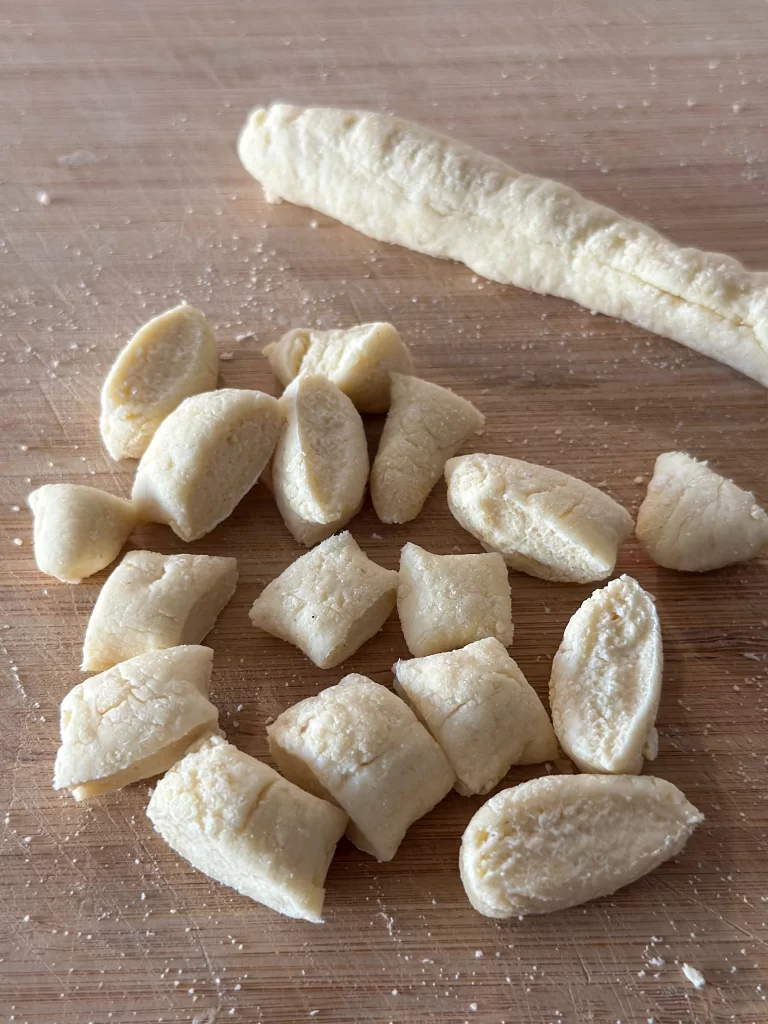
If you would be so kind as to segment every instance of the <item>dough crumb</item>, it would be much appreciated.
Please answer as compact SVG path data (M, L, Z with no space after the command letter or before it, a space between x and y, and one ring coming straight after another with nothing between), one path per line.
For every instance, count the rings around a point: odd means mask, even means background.
M698 989L702 989L706 984L706 979L702 972L695 967L690 965L687 963L683 963L681 970L690 983Z
M45 190L39 189L36 193L36 201L40 204L46 206L50 205L52 200L51 194Z

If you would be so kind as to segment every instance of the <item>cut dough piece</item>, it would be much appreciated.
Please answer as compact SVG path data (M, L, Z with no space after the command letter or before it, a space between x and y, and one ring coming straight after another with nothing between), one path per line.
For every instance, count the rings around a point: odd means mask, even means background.
M251 113L239 139L238 151L245 168L262 183L268 202L284 200L321 211L374 238L442 258L456 259L491 280L573 300L589 309L626 320L717 359L768 385L768 273L750 272L729 256L680 247L645 225L588 200L563 184L520 173L501 161L420 126L383 114L324 108L302 108L278 103Z
M449 460L445 467L449 507L460 525L479 540L486 549L499 551L511 568L545 580L584 583L603 579L613 573L618 547L632 532L633 522L628 512L610 497L583 481L556 470L497 455L475 454Z
M61 746L57 754L54 773L54 789L69 788L77 801L112 792L139 780L162 774L178 761L193 742L217 729L218 711L208 699L213 653L208 647L180 646L166 650L153 651L128 660L74 687L61 703Z
M100 672L120 662L146 652L200 642L213 627L217 617L234 593L238 577L236 560L232 558L190 554L166 555L145 551L134 551L127 554L102 587L89 621L85 636L82 669Z
M328 377L349 397L362 413L385 413L390 403L390 370L408 374L413 372L413 361L409 350L394 327L388 323L367 323L349 329L323 331L304 328L293 329L283 336L279 342L268 345L264 351L275 374L284 386L301 374L318 374Z
M711 470L706 462L700 462L683 452L668 452L658 456L646 496L639 510L636 531L638 538L652 559L661 566L682 571L703 572L750 559L768 549L768 514L756 503L752 493L743 490L730 480Z
M395 690L408 702L447 756L458 779L455 788L462 795L485 794L506 775L511 765L538 763L557 758L558 744L548 716L536 693L501 643L493 637L469 644L463 649L395 663Z
M444 754L407 705L391 691L362 675L352 673L316 696L302 701L282 713L267 729L270 751L283 775L318 797L336 802L350 816L346 834L357 847L382 861L392 860L409 826L429 811L449 792L456 778Z
M471 403L447 389L415 377L392 373L392 401L371 472L371 498L379 519L386 523L405 523L418 516L430 492L441 476L445 463L471 435L483 433L484 417Z
M116 558L136 523L136 512L131 502L95 488L83 485L55 484L41 487L29 494L28 503L34 514L34 550L36 563L40 571L53 576L64 582L75 584L106 567Z
M309 794L282 778L275 770L215 735L190 752L158 782L146 811L149 818L166 843L193 866L215 880L284 915L321 924L325 878L339 838L343 835L348 817L339 808Z
M505 647L512 644L514 634L508 573L503 557L499 553L455 555L435 555L412 543L406 543L401 553L397 601L398 613L406 643L411 654L418 658L459 648L486 637L496 637Z
M104 443L112 459L141 458L163 420L187 397L216 389L219 362L214 334L203 314L189 305L183 304L155 317L143 326L120 353L108 374L102 390L100 427Z
M295 561L265 588L253 604L250 615L253 625L298 647L321 669L333 668L350 656L382 627L395 605L398 573L384 568L371 561L359 547L349 532L345 531L328 539Z
M309 547L325 539L342 527L359 511L363 501L369 468L367 441L362 420L351 400L327 378L320 375L301 375L289 386L280 400L285 422L271 464L271 487L284 522L296 540Z
M655 723L661 689L663 660L661 632L653 598L631 578L625 575L592 594L571 618L553 663L550 682L550 701L555 731L566 754L585 772L636 774L642 770L643 758L655 759L658 744Z
M460 854L460 873L470 903L483 915L501 919L560 910L615 892L679 853L703 816L677 788L665 780L647 776L562 775L539 778L496 794L472 818L464 834Z
M282 421L277 399L257 391L223 389L188 398L160 425L138 466L132 494L140 518L152 522L167 523L179 537L188 542L202 537L230 515L238 503L253 486L272 455L279 436Z

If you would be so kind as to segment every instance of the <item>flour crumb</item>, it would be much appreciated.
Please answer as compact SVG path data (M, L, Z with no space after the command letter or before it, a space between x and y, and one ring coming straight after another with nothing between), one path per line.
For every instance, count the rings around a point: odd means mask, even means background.
M683 962L682 971L690 983L698 989L703 988L706 984L706 979L702 972L695 967Z
M52 198L50 193L42 189L37 190L35 198L38 203L45 206L49 206L51 204Z

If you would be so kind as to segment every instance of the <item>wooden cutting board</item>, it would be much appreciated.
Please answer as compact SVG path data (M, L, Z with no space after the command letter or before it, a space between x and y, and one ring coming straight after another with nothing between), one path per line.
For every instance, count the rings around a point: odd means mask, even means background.
M456 868L460 836L480 802L452 795L411 830L394 862L381 866L343 842L329 874L325 927L287 921L195 873L156 838L145 816L145 784L82 807L50 789L60 699L77 681L82 634L105 572L73 588L36 572L26 494L41 483L75 480L127 495L134 467L107 459L97 431L99 386L115 354L143 320L185 298L206 310L217 329L225 385L277 390L260 348L290 326L391 319L412 346L422 374L471 398L488 416L482 449L559 467L599 485L636 512L657 453L678 448L706 458L767 501L766 390L729 369L667 341L561 302L490 284L464 269L371 241L305 209L268 206L238 163L233 142L250 105L275 98L392 110L463 138L525 169L565 180L588 195L649 221L682 243L729 251L753 267L768 267L766 86L768 82L768 9L762 0L634 0L424 2L187 0L2 4L0 295L2 685L0 877L0 1018L29 1024L182 1021L301 1022L596 1022L766 1021L766 697L768 586L765 561L695 577L659 570L630 540L617 565L656 595L664 633L666 662L656 774L677 783L708 817L681 857L611 898L551 916L499 923L478 917L465 898ZM395 618L339 670L319 672L297 651L250 628L246 613L262 586L299 554L265 490L257 486L227 522L190 549L161 527L138 530L130 546L238 556L241 586L208 640L215 650L214 694L229 738L256 757L266 755L265 725L288 705L356 670L388 684L393 660L407 653ZM516 660L543 696L563 627L590 590L512 575ZM415 523L384 527L366 506L352 532L372 558L392 568L406 539L442 553L479 550L451 517L440 485ZM682 975L683 961L703 970L708 984L698 991ZM510 772L507 785L537 774L535 770ZM370 421L372 446L382 424Z

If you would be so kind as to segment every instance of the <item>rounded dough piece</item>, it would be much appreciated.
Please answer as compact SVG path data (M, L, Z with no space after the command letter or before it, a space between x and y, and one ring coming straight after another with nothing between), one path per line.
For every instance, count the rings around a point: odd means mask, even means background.
M138 466L132 493L139 517L150 522L167 523L179 537L188 542L199 539L228 517L257 480L270 458L277 442L282 422L277 399L257 391L222 389L188 398L160 425Z
M69 788L77 801L113 792L134 782L160 774L172 766L195 740L217 729L218 711L208 699L213 653L211 649L199 646L181 646L137 656L75 686L61 703L61 745L56 757L54 773L54 789Z
M141 458L160 424L187 397L216 388L219 362L214 333L203 314L192 306L182 304L155 317L143 326L119 354L106 379L102 390L100 429L105 446L113 459Z
M350 815L346 834L357 847L382 861L392 860L409 826L433 808L450 790L456 778L444 754L407 705L391 691L362 675L350 674L334 686L285 710L267 730L270 751L280 771L289 779L318 797L334 801Z
M392 373L391 404L371 472L371 498L378 517L384 523L405 523L417 517L435 484L439 480L446 462L471 435L483 433L484 417L471 403L448 389L412 376Z
M129 501L89 486L68 484L54 484L41 487L29 494L28 503L34 515L34 550L36 563L40 571L67 583L75 584L106 567L117 557L136 523L136 513L133 504Z
M461 878L471 904L484 916L501 919L564 909L609 894L638 879L680 851L704 816L670 782L647 776L562 775L539 778L496 794L473 816L463 836L460 855Z
M350 329L323 331L301 328L292 329L276 343L268 345L264 351L275 374L285 387L300 374L318 374L328 377L347 395L362 413L385 413L390 405L390 370L410 375L414 369L411 353L394 327L388 323L375 322L359 325Z
M556 734L566 754L585 772L637 774L642 770L643 758L655 759L657 748L655 722L661 691L663 659L661 631L653 598L633 579L625 575L592 594L571 618L565 630L563 640L553 662L550 683L550 702Z
M768 514L756 503L753 495L710 469L706 462L701 462L682 452L667 452L658 456L646 496L639 510L636 533L639 540L652 559L661 566L682 571L701 572L748 560L768 549Z
M362 507L369 470L367 442L362 420L351 400L327 378L319 375L302 375L291 383L279 401L285 420L271 464L271 487L284 522L296 540L307 546L317 544L345 525Z
M613 573L618 547L632 532L633 522L628 512L610 497L583 481L556 470L497 455L475 454L449 460L445 467L449 506L456 520L488 550L500 551L511 568L548 581L585 583L604 579Z

